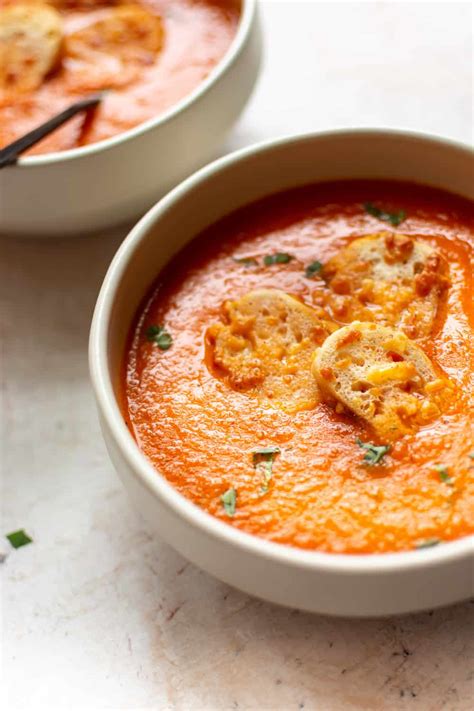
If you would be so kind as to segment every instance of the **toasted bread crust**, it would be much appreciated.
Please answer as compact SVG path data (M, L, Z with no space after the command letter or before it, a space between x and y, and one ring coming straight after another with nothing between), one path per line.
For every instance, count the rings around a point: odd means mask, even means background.
M211 370L235 389L256 396L273 406L289 412L312 408L319 400L318 388L310 373L310 365L314 351L335 328L322 311L317 311L282 291L274 289L261 289L249 293L237 301L226 301L223 306L224 323L213 324L208 330L206 336L208 364Z
M438 417L453 395L454 389L449 380L437 373L432 363L419 346L399 330L384 326L356 321L329 336L314 357L312 369L314 376L326 399L343 405L345 409L366 421L384 439L393 440Z

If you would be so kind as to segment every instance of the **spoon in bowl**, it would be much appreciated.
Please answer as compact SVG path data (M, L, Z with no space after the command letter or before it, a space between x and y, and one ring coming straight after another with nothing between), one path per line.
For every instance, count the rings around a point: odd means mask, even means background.
M0 150L0 169L12 165L16 163L20 155L65 123L78 113L85 111L90 111L99 105L106 92L102 92L76 102L58 114Z

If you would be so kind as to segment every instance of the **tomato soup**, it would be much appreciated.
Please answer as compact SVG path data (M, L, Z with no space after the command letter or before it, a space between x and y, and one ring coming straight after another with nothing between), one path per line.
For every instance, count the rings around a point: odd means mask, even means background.
M157 469L183 495L214 516L243 531L282 544L326 552L367 554L425 548L474 533L474 353L472 280L473 276L474 205L453 195L417 185L379 181L345 181L310 186L265 199L228 216L195 238L158 277L133 326L125 358L123 386L124 417L139 447ZM426 331L406 326L406 333L429 360L437 374L450 381L451 395L428 421L387 441L366 421L343 406L323 398L298 409L277 406L223 376L210 357L212 329L223 320L223 304L231 300L233 304L255 290L289 295L309 313L324 313L334 332L352 322L352 310L339 310L326 265L358 238L381 233L387 244L401 234L400 246L414 240L420 249L446 263L441 296ZM383 307L367 315L376 323L383 315ZM419 298L428 298L429 288L420 282ZM289 386L300 373L294 369L285 379Z
M21 86L21 91L9 90L7 76L3 92L0 70L0 147L4 146L32 129L80 98L105 90L106 94L98 109L86 117L78 116L32 149L31 154L65 150L107 139L159 115L181 100L198 86L225 55L235 35L240 15L240 3L236 0L131 0L127 2L100 0L53 0L45 4L59 16L59 24L62 35L59 56L48 73L31 88ZM0 0L0 31L3 10L17 4L14 0ZM21 32L29 32L28 18L22 20ZM28 56L17 71L25 72ZM48 47L39 46L34 51L48 51ZM11 52L19 50L12 43Z

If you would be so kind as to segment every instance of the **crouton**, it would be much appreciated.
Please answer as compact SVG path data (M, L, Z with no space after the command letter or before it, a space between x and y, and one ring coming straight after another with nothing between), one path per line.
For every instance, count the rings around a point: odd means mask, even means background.
M355 320L372 321L401 329L412 339L424 339L432 333L436 316L449 284L447 263L431 246L420 240L404 234L386 232L362 237L353 241L325 265L324 274L331 291L329 305L335 318L345 323Z
M208 365L211 371L226 382L232 388L256 397L274 407L289 412L313 408L319 400L318 386L311 374L311 361L315 350L335 328L322 309L316 310L282 291L273 289L261 289L249 293L237 301L226 301L223 306L223 323L213 324L206 333L206 353Z
M454 388L448 379L440 375L420 347L402 332L390 327L356 321L330 335L315 355L312 367L313 374L325 398L332 403L340 403L350 412L365 420L382 439L393 440L420 427L440 415L454 395ZM341 360L345 361L344 368L338 367ZM328 370L333 373L332 379L327 378ZM349 337L357 333L357 338Z
M87 25L68 35L66 42L66 53L75 59L84 62L94 63L94 58L98 53L111 55L122 62L125 68L129 65L149 65L154 61L163 44L163 25L160 17L137 5L123 5L104 10L99 19Z
M10 95L32 91L38 88L59 62L63 36L60 16L56 10L46 5L25 3L6 6L0 9L0 92Z

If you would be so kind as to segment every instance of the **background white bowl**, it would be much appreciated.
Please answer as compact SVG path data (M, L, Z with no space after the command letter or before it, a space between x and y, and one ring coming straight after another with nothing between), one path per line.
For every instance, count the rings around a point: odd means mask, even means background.
M445 189L474 199L473 154L470 148L438 138L404 132L373 130L347 130L289 138L239 151L202 169L171 192L140 221L120 247L108 271L96 305L90 339L90 368L103 432L110 456L134 503L153 529L187 558L229 584L273 602L322 613L352 616L374 616L407 612L445 605L471 596L473 589L474 540L472 536L420 551L379 555L336 555L300 550L259 539L218 521L180 495L145 459L125 426L118 402L120 366L129 327L143 296L169 259L201 230L242 205L281 190L318 181L349 178L386 178L413 181Z
M119 135L98 143L66 151L22 158L17 165L0 170L0 233L5 235L56 236L93 231L119 224L142 213L171 187L202 165L216 156L217 149L248 101L258 75L262 47L256 0L243 0L241 17L237 33L226 55L205 80L194 91L163 114Z

